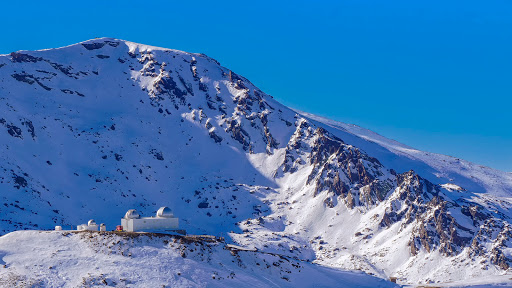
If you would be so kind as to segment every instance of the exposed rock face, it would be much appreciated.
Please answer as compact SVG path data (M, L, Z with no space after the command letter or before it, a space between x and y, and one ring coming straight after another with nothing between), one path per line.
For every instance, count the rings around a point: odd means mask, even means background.
M295 132L286 148L285 160L281 166L283 172L293 173L306 165L313 168L307 179L307 184L315 185L315 195L322 191L326 190L330 193L330 197L338 197L344 200L348 207L374 205L384 200L387 194L392 188L392 181L389 176L385 176L386 171L378 160L369 156L357 148L346 144L340 139L331 134L322 128L314 128L304 119L300 119ZM326 199L326 203L333 203L332 199Z
M422 248L428 252L438 251L445 256L455 256L476 240L477 229L490 215L479 212L485 209L481 206L469 203L458 203L443 195L442 188L421 177L412 170L401 174L384 168L378 160L367 155L359 149L345 143L322 128L314 128L305 118L297 122L297 128L286 148L286 153L281 168L284 173L294 173L304 166L313 167L306 183L315 187L314 197L326 190L328 197L323 201L329 208L334 208L341 203L345 204L339 209L353 209L358 206L375 207L385 202L386 209L380 220L380 227L387 228L399 222L404 230L409 225L413 226L409 241L410 253L415 256ZM508 269L506 257L496 247L492 254L492 262ZM463 219L456 219L451 215L450 210L457 210ZM458 221L466 222L470 221L473 225L469 227L462 226Z
M440 254L447 259L465 259L482 271L491 266L504 270L509 269L512 260L508 249L512 248L510 222L512 204L506 186L512 178L487 171L469 179L437 169L447 161L443 159L430 166L410 155L396 153L338 127L315 121L280 104L245 79L204 55L151 47L114 39L98 39L56 50L11 53L0 57L0 156L0 190L2 199L0 229L3 233L18 229L33 229L80 223L85 214L104 219L108 225L114 225L127 209L133 207L150 214L160 202L168 202L192 233L228 234L232 241L267 251L272 251L337 267L360 269L385 277L387 272L413 277L407 270L426 264L420 256ZM495 183L505 183L504 196L477 190L490 174ZM393 253L406 253L399 263L393 262ZM421 276L413 276L419 281L427 281Z

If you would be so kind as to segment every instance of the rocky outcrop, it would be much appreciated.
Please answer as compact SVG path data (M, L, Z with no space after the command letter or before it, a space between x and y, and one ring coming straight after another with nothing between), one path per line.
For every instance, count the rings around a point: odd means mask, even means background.
M387 194L393 186L390 177L384 177L386 171L377 159L369 156L359 149L345 143L340 139L329 133L323 128L315 128L305 119L298 119L296 130L287 146L284 161L281 166L284 173L293 173L305 165L309 165L313 168L307 179L306 183L315 186L315 196L326 190L330 197L338 197L350 208L357 206L371 206L379 203L384 200ZM326 199L326 203L335 203L332 199Z

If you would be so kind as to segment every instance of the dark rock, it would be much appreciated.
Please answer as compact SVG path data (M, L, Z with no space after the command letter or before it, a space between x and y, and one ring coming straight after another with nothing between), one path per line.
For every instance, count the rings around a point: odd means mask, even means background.
M27 126L27 129L33 139L35 139L36 136L34 127L31 121L30 120L26 120L21 124Z
M19 138L23 138L22 135L22 130L18 127L14 125L6 125L7 129L8 129L7 132L13 137Z
M199 85L199 90L204 92L208 92L208 88L206 84L200 82Z
M242 144L244 150L252 152L252 146L249 141L251 139L247 136L249 135L241 126L237 121L233 120L229 121L227 121L227 125L226 132L231 132L232 136L232 138Z
M22 187L26 187L28 184L27 180L23 177L17 175L13 175L13 179L15 184L14 187L18 189L20 189Z
M24 62L28 63L30 62L35 63L43 60L43 58L39 57L35 57L27 54L16 52L12 52L10 55L13 62L15 62L19 63Z
M182 76L178 74L178 77L180 81L185 88L187 92L193 96L194 96L194 90L193 92L192 84L186 82L183 77L180 77Z
M166 94L172 97L175 97L179 99L181 104L185 105L186 101L185 97L187 93L186 91L183 91L177 87L177 83L169 76L167 77L163 77L156 81L154 85L156 91L155 96Z
M41 83L37 77L25 73L21 74L16 73L11 75L11 77L12 77L18 81L26 83L31 85L34 83L36 83L43 88L48 91L52 90L51 88Z
M164 159L162 152L155 150L157 149L153 149L149 152L154 156L154 158L158 160L163 161Z
M83 43L82 45L85 49L89 50L93 50L100 49L105 46L106 42L96 42L94 43L89 43L87 44Z
M223 139L214 132L212 131L213 132L209 132L209 136L217 143L223 142L222 141Z
M65 75L72 78L77 79L79 78L74 74L72 72L73 68L70 66L66 66L56 63L48 61L45 62L47 62L55 69L59 71Z

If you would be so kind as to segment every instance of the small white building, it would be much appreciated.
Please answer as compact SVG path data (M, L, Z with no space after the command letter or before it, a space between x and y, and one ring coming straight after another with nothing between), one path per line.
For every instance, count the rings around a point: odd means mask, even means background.
M179 219L174 217L173 213L170 208L166 207L161 207L157 212L155 217L140 217L140 216L135 209L128 210L125 215L121 220L121 225L124 231L133 232L141 231L162 230L177 230L179 227Z

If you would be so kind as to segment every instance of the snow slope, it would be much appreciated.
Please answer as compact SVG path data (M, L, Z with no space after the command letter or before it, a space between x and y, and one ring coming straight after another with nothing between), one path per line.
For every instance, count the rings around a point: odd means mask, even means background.
M382 278L398 277L400 283L408 284L455 281L509 274L512 261L511 218L512 175L450 157L416 150L356 126L332 121L287 108L237 74L205 55L149 46L111 38L100 38L61 48L38 51L20 51L0 56L0 230L4 233L22 229L49 229L61 224L66 230L91 218L113 230L128 208L135 208L144 215L153 215L160 206L170 206L188 233L224 236L228 242L265 252L282 254L336 269L357 269Z
M393 283L358 272L340 271L284 257L257 252L238 250L226 247L225 243L194 240L181 237L146 235L129 235L85 232L73 233L29 231L19 231L0 237L0 287L96 287L100 286L121 287L369 287L398 287Z

